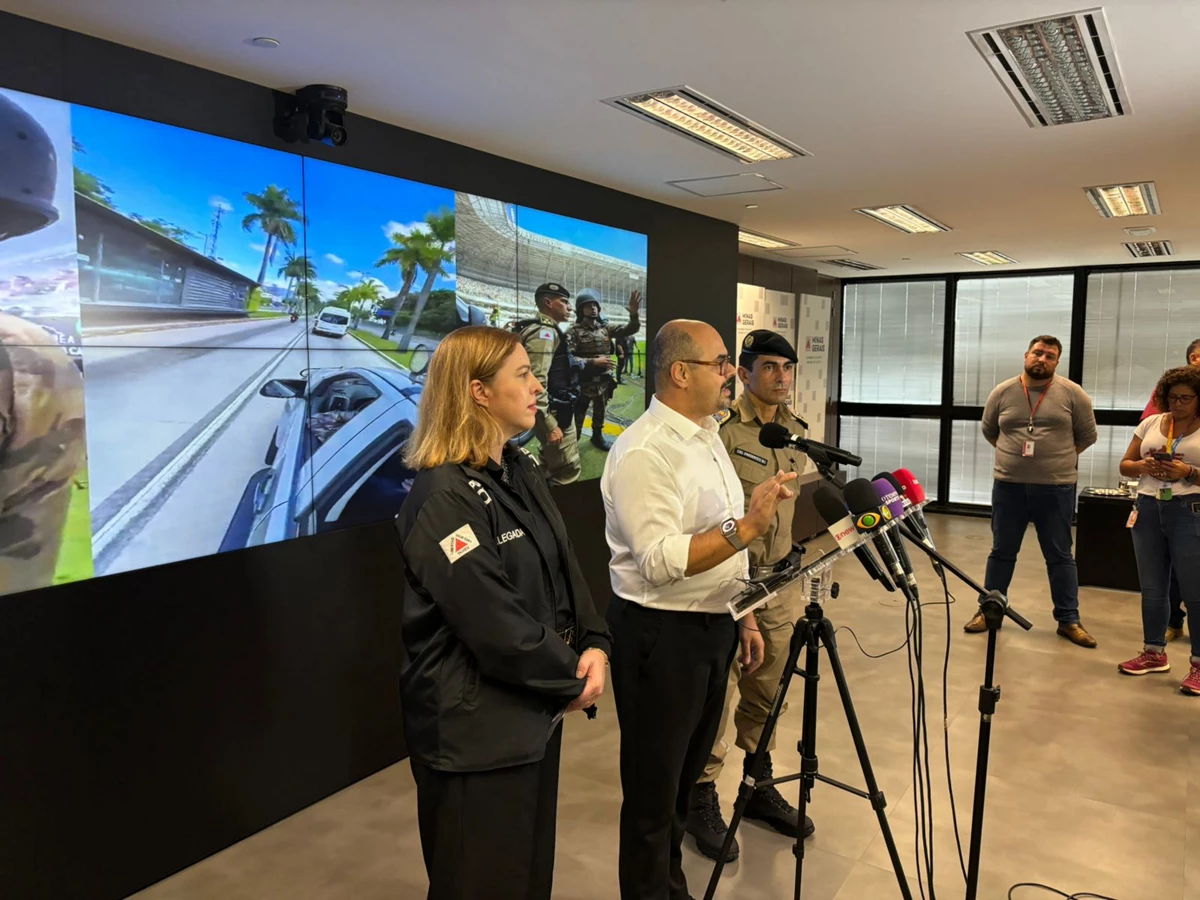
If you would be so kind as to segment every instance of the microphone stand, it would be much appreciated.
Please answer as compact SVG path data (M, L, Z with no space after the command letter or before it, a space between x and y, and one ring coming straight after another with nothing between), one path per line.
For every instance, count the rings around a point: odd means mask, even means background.
M980 688L979 703L980 721L968 866L965 900L976 900L979 880L986 783L989 759L992 718L1001 695L1000 686L993 684L998 631L1007 616L1027 632L1033 625L1019 613L1009 606L1007 598L998 591L987 591L946 558L909 529L910 523L901 521L900 530L915 547L948 570L979 594L980 610L987 624L988 636L984 681Z

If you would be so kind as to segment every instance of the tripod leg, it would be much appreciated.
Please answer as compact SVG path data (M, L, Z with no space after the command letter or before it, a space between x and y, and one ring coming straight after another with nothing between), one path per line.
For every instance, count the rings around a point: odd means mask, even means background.
M821 619L818 638L825 644L839 694L873 807L876 812L881 829L904 900L913 900L890 826L885 813L886 801L876 781L837 649L833 625L828 619Z
M804 691L802 717L802 735L799 747L801 762L800 788L797 805L798 815L798 828L793 849L796 862L794 889L795 900L800 900L802 883L804 855L804 828L807 807L818 769L816 748L817 708L819 680L820 619L806 618L802 621L807 623Z
M754 785L761 772L762 758L773 734L789 688L791 679L795 671L800 651L806 645L811 626L806 619L800 619L796 623L785 666L755 752L751 759L749 775L744 777L739 787L727 833L704 895L704 900L712 900L746 806L755 790Z
M992 719L1001 691L993 683L997 631L989 627L985 681L980 690L979 710L981 715L976 767L976 773L965 900L975 900L977 894L980 864L983 824Z

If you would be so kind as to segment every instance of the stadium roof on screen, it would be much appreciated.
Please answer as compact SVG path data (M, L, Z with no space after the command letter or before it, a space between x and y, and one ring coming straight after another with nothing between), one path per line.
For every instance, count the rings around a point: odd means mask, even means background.
M624 307L632 288L645 289L646 267L522 229L515 223L515 206L499 201L459 192L456 196L456 245L459 249L457 267L458 276L527 293L543 282L556 281L578 289L588 287L598 290L605 302Z

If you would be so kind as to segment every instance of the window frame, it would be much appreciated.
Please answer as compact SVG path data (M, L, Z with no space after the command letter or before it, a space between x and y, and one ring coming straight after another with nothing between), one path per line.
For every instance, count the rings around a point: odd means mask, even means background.
M1072 267L1031 268L1004 272L967 272L852 278L842 279L834 329L838 337L837 382L839 395L831 398L831 419L836 429L834 444L841 432L841 417L935 418L940 422L937 485L926 485L933 511L989 516L991 506L949 502L953 422L982 420L983 406L958 405L954 404L954 367L956 359L956 328L959 282L965 280L996 279L1045 275L1073 275L1070 335L1067 339L1071 348L1066 377L1078 384L1083 384L1088 279L1092 274L1161 270L1199 270L1200 261L1180 261L1155 262ZM841 401L840 395L845 363L844 325L846 289L852 285L939 281L945 284L945 310L942 349L942 390L939 404L902 404ZM1140 419L1141 411L1096 408L1096 424L1134 428Z

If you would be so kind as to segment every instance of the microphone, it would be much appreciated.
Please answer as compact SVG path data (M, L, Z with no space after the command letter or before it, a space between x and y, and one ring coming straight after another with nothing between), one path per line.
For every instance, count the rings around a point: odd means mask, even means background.
M772 422L762 426L759 433L759 442L765 447L773 449L781 449L787 446L793 447L811 456L821 455L828 459L830 463L857 467L862 464L862 457L856 455L837 447L808 439L793 434L786 428L778 423Z
M844 495L856 528L859 534L873 535L872 542L885 567L893 576L897 586L909 597L908 584L903 569L887 537L876 533L885 523L884 513L880 506L879 496L871 482L864 478L859 478L848 483L844 490Z
M901 468L895 471L893 475L900 488L901 496L906 504L914 507L924 501L926 497L924 490L916 476L909 470ZM923 542L931 548L935 548L931 532L920 509L910 509L908 518L915 524Z
M856 529L840 493L830 485L822 484L816 488L814 496L814 505L824 520L831 523L828 530L841 549L847 549L858 543ZM858 546L853 552L873 580L879 581L884 588L890 592L894 592L895 588L874 557L865 546Z
M884 472L871 481L884 507L892 519L900 520L906 513L899 493ZM888 532L884 536L891 544L903 570L905 578L914 594L918 589L911 561L903 542L899 535L894 532Z

